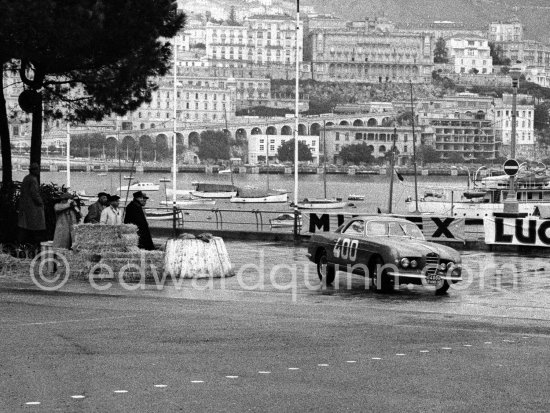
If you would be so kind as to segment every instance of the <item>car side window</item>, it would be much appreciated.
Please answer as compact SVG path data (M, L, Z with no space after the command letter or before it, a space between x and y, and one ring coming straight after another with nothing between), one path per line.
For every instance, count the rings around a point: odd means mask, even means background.
M387 235L387 226L385 222L381 222L373 221L367 223L367 235L372 236L380 236Z
M364 235L364 221L362 220L354 220L348 225L342 233L345 234L360 236Z
M388 224L389 230L389 235L392 236L404 236L405 234L403 229L398 222L391 222Z

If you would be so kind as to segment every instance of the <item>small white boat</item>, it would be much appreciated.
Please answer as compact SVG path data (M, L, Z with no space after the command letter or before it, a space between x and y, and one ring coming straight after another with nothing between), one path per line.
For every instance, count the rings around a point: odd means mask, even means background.
M224 169L226 170L221 170L217 173L220 174L230 174L232 172L231 169Z
M270 225L272 229L275 228L285 228L294 227L294 215L289 213L285 213L280 215L273 219L270 219ZM298 218L298 227L300 228L302 224L302 219L300 215Z
M97 176L105 176L108 174L105 172L101 172L103 173L98 173Z
M297 207L303 209L340 209L345 207L347 203L339 199L323 199L307 198L297 204Z
M126 191L158 191L160 187L159 186L158 184L155 184L151 182L134 182L134 183L128 186L123 186L118 188L117 191L121 192Z
M239 188L236 196L232 197L229 202L236 203L288 203L288 195L286 192L264 191L252 188Z
M353 201L363 201L365 200L365 196L363 195L354 194L350 194L348 197L348 200Z
M159 221L169 221L173 220L174 215L173 211L166 209L146 209L145 212L148 220ZM183 218L183 211L177 211L176 215L176 219L179 220Z
M233 185L225 184L198 183L196 184L196 190L192 191L191 194L196 197L202 198L217 199L228 199L233 197L237 195L237 189Z
M163 183L167 182L171 182L171 179L167 178L162 178L158 181Z
M133 177L129 176L124 176L123 179L128 180L133 179Z
M190 196L192 192L192 190L184 189L176 189L176 196ZM166 194L169 198L170 197L173 195L174 190L171 188L166 188Z
M179 206L206 206L215 205L216 201L215 200L203 199L184 199L182 200L176 200L176 205ZM173 202L170 200L166 200L164 201L160 201L160 205L168 206L172 206Z

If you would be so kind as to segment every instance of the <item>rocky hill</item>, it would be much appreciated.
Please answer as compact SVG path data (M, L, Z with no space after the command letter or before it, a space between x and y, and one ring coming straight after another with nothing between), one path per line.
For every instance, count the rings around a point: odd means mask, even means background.
M341 0L337 1L317 0L302 0L302 4L314 6L319 13L330 13L348 20L358 20L366 17L383 16L395 22L422 22L445 21L462 22L468 27L480 29L486 29L489 23L495 21L506 21L516 15L523 24L526 30L525 37L550 43L550 2L546 0L383 0Z

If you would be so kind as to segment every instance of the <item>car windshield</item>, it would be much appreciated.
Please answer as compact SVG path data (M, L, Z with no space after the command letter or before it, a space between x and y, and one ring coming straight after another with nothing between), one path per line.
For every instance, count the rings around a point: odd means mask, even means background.
M364 221L362 220L354 220L341 232L345 234L356 235L364 235Z
M380 221L370 221L367 225L367 235L372 236L385 236L404 237L408 237L420 240L424 240L424 236L418 227L412 223L405 223L397 221L384 222Z

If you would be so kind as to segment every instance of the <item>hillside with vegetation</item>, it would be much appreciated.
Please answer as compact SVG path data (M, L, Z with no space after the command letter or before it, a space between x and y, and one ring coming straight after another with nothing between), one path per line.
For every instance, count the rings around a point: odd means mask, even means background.
M378 0L341 0L337 2L328 2L324 0L304 0L303 4L314 6L319 13L330 13L348 20L360 20L368 17L383 16L394 22L415 23L423 22L444 21L463 22L465 26L480 29L486 29L489 23L495 21L506 21L516 15L525 27L525 37L542 41L549 41L550 33L550 3L546 0L524 0L520 1L500 0L386 0L382 2Z

